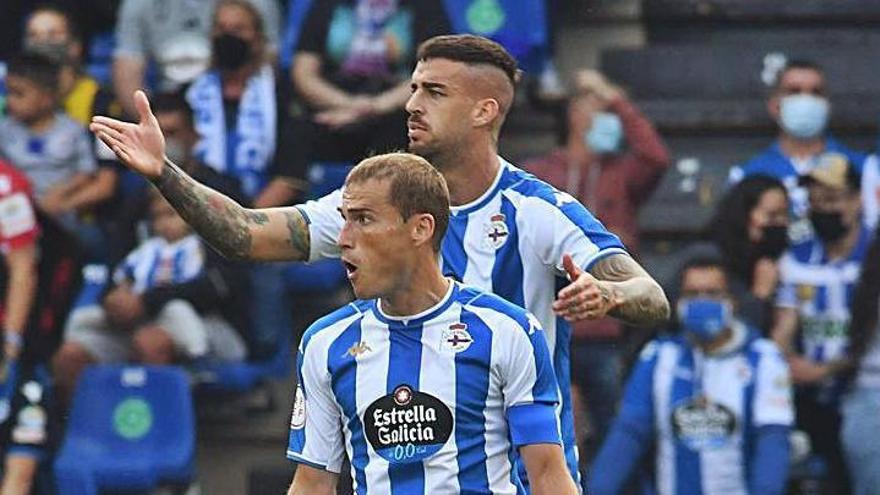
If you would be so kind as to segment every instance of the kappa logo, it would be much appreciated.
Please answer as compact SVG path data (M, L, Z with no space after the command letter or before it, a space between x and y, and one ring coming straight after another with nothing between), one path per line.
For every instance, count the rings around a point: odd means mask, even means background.
M365 342L361 341L352 345L344 354L352 357L356 358L361 355L365 354L372 351L371 347Z
M457 323L452 325L443 332L441 346L451 350L456 353L457 353L467 350L473 342L473 339L467 330L467 325L463 323Z
M507 217L503 214L499 213L490 217L490 221L484 228L486 235L486 240L489 246L495 249L497 249L503 246L509 236L509 231L505 221Z

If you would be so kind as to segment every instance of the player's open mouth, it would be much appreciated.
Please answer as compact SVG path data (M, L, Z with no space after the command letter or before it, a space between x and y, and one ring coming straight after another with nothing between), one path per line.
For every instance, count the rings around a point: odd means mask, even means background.
M355 274L357 270L357 266L349 262L343 260L343 264L346 270L347 276L350 278Z

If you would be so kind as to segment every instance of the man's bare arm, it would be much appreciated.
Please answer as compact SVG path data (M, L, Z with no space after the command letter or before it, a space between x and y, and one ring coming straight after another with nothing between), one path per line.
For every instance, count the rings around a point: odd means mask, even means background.
M167 159L165 155L165 140L145 93L137 91L133 99L139 118L137 125L102 116L94 116L90 128L117 156L124 165L153 182L184 219L215 249L228 258L264 261L307 260L309 252L309 236L308 227L300 211L293 207L255 210L245 208L220 193L200 184Z
M623 254L615 254L598 261L589 272L600 282L599 286L603 299L609 299L614 307L607 313L629 324L640 326L649 326L661 324L671 316L669 303L661 286L631 257Z
M288 491L288 495L334 495L336 492L336 486L338 478L337 474L312 467L301 463L297 468L293 481Z
M531 492L535 495L576 495L578 490L565 464L565 459L561 447L556 444L523 445L519 450L525 464L531 488Z
M267 261L293 260L298 261L307 260L309 255L309 235L308 226L299 210L293 207L262 209L257 210L245 208L226 196L197 182L170 161L166 160L161 175L153 182L163 195L200 236L225 257L232 259Z

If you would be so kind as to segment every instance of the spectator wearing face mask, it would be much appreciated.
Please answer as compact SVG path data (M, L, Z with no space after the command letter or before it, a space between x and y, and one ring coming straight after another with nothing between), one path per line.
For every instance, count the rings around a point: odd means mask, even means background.
M147 67L152 63L156 70L156 89L163 92L180 90L181 86L189 83L209 66L211 55L211 30L217 0L122 0L119 7L118 21L116 27L116 47L113 58L113 81L116 97L129 115L137 115L132 99L135 91L146 86ZM274 54L278 39L280 26L279 6L277 0L247 0L259 10L264 24L268 51Z
M248 201L258 208L288 205L305 189L304 169L293 166L297 161L289 159L289 149L300 145L300 138L288 135L286 111L288 96L284 86L279 84L274 70L267 57L267 39L262 18L258 10L247 0L221 0L217 3L212 34L212 64L210 69L196 79L186 92L186 98L194 113L196 130L200 138L195 148L195 157L220 172L238 179Z
M620 412L595 461L589 490L593 495L619 494L637 471L645 454L653 452L651 487L645 492L666 495L686 493L739 493L778 495L785 493L790 451L788 437L794 417L788 367L777 346L738 318L721 259L697 258L686 263L680 275L681 291L677 307L680 333L651 341L643 351L627 384Z
M570 194L587 206L610 230L616 233L631 252L637 252L639 235L637 220L638 209L650 196L670 164L669 154L661 138L652 125L619 88L595 70L582 70L575 75L575 93L568 104L567 117L567 133L565 145L543 157L527 162L524 168L557 188ZM622 329L619 321L609 318L594 321L582 321L574 324L572 353L574 392L589 413L591 440L580 446L587 459L596 451L614 416L620 385L620 350L618 344ZM581 431L586 422L583 407L576 407L576 414Z
M751 175L767 175L782 181L788 190L795 220L804 219L808 210L807 191L798 184L798 178L810 172L823 152L844 153L860 174L865 156L847 148L827 133L827 129L831 106L828 96L824 72L816 63L800 60L790 60L779 73L767 103L767 109L770 116L779 127L778 139L763 152L744 164L733 168L730 173L730 181L735 183ZM807 234L805 229L795 229L792 233L797 240Z
M768 332L772 322L772 308L779 281L778 259L788 247L789 205L786 190L782 183L770 177L754 176L745 179L733 187L719 203L712 225L712 235L722 255L731 291L739 303L738 315L750 325L764 332Z
M775 321L771 335L788 357L796 392L798 426L810 436L814 450L825 458L829 466L829 484L843 494L848 493L848 480L839 442L840 423L839 402L844 385L841 375L848 365L849 328L853 289L858 279L870 239L870 234L861 221L860 176L844 154L828 153L820 156L812 170L799 181L808 191L808 216L814 234L806 240L793 244L780 260L780 287L777 294Z

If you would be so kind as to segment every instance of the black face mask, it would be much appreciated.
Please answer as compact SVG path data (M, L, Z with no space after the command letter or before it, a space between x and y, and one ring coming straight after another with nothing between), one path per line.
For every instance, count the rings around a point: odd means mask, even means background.
M841 212L820 212L812 211L810 214L810 220L816 234L823 242L832 243L842 238L849 231L848 227L844 225Z
M233 71L241 68L249 61L251 54L251 46L247 41L233 34L225 33L214 37L212 41L213 57L216 65L220 70L229 71Z
M755 252L759 258L767 257L773 259L778 259L787 248L789 243L788 236L788 227L783 225L767 225L762 228L762 238L755 246Z

